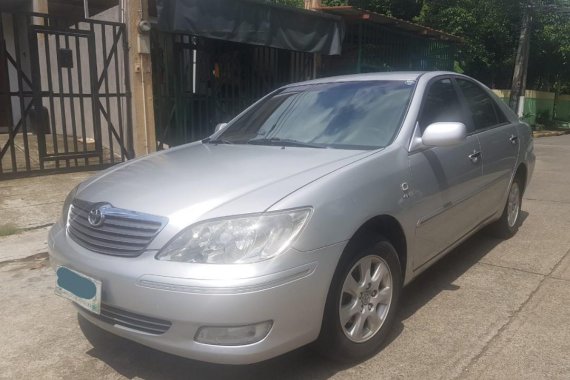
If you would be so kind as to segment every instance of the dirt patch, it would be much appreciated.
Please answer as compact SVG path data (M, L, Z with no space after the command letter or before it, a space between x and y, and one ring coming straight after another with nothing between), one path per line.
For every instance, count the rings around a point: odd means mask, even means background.
M49 266L49 257L47 252L43 252L36 254L20 259L9 260L0 262L0 269L7 268L8 273L9 272L21 270L35 270L44 268Z

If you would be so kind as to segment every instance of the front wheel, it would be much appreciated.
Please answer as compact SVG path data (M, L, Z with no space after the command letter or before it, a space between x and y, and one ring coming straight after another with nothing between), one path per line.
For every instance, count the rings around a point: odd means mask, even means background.
M490 232L497 237L505 239L513 236L517 232L520 222L520 215L522 200L522 182L520 177L515 177L509 190L507 201L500 219L490 225Z
M390 330L396 311L402 287L402 272L396 251L389 242L383 240L341 262L333 278L327 301L320 337L317 343L321 352L335 360L348 361L363 359L377 352Z

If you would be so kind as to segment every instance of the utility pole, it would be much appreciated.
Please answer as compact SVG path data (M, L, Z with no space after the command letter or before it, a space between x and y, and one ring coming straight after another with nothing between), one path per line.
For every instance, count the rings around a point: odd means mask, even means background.
M526 79L528 67L528 60L530 49L530 40L531 22L530 5L527 5L524 10L521 26L521 29L515 62L509 105L512 110L518 113L521 117L524 109L524 96L526 89Z
M515 61L509 105L512 110L522 117L524 109L524 95L526 90L526 86L528 67L528 63L530 51L530 37L532 26L532 12L556 12L560 14L570 14L570 8L566 5L556 4L544 4L544 1L524 0L524 9L518 46ZM567 0L562 3L567 4Z

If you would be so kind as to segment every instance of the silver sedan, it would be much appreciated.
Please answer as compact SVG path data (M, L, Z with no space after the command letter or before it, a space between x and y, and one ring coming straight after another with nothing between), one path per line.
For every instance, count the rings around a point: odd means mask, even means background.
M421 73L383 73L327 78L285 86L265 96L206 139L117 165L79 185L67 197L62 216L49 233L50 260L57 275L56 293L71 300L84 318L113 333L169 353L210 362L240 364L259 362L313 342L324 353L339 360L358 360L377 353L394 320L403 287L453 248L483 227L504 239L514 235L520 222L521 199L535 166L531 130L484 85L466 76L444 72Z

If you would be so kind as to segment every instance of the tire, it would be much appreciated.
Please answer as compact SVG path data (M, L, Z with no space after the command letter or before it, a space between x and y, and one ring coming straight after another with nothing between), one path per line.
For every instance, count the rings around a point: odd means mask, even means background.
M520 223L520 213L522 204L523 186L521 178L517 176L513 181L509 190L507 200L500 219L489 226L489 230L491 234L498 238L507 239L513 236L518 230Z
M402 272L396 249L387 241L383 239L367 248L360 250L352 255L346 255L337 268L331 284L327 298L321 331L317 344L317 349L324 355L334 360L345 362L351 362L366 359L379 351L383 342L390 331L396 312L402 288ZM363 272L372 274L368 277L362 276Z

